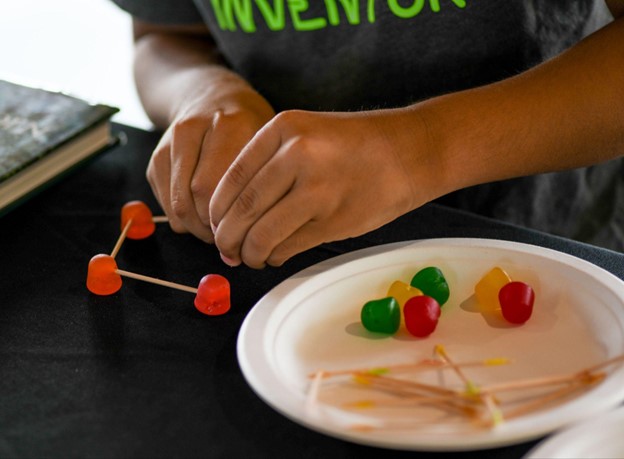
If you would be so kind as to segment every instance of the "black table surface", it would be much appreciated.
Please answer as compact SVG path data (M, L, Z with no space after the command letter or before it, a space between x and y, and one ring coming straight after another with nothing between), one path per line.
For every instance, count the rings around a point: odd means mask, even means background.
M255 394L243 377L236 358L236 342L240 326L251 307L273 287L300 270L341 253L396 241L446 237L481 237L523 242L559 250L593 262L624 279L624 258L621 254L495 221L434 204L423 207L378 230L361 237L320 246L294 258L278 269L227 268L221 261L215 248L187 235L175 234L164 224L147 240L125 242L117 261L121 268L192 286L206 273L221 273L231 281L233 306L228 314L211 318L198 313L193 306L191 294L128 279L118 293L107 297L92 296L85 288L87 265L93 254L110 252L119 234L120 206L131 200L143 200L158 214L158 208L145 179L145 166L160 135L116 124L114 130L128 139L48 190L0 219L0 457L376 457L389 451L339 440L308 430L277 413ZM520 458L540 440L486 451L447 453L418 453L418 457ZM391 457L414 456L414 452L392 450Z

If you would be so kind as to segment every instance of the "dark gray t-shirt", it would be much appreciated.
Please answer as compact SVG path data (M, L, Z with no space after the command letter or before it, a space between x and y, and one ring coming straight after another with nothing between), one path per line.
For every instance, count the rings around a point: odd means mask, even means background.
M250 82L278 110L297 108L312 110L356 110L402 106L437 95L493 82L521 72L559 53L610 19L602 0L508 0L504 1L432 0L113 0L120 6L144 21L174 24L203 22L208 26L228 65ZM624 220L624 190L621 160L600 166L561 173L541 175L474 187L443 198L446 203L519 224L617 249L624 249L624 236L621 224Z

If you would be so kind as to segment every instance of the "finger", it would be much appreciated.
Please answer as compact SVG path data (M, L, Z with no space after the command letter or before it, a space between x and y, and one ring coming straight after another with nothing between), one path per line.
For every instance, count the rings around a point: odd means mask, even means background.
M171 144L172 151L171 160L171 174L170 203L171 209L177 219L185 229L206 242L213 242L213 236L210 227L203 224L197 212L191 189L191 182L196 169L205 137L211 135L208 127L208 133L204 124L188 125L183 124L174 129L174 133Z
M221 221L242 191L262 167L270 160L280 147L281 141L278 130L269 128L270 124L260 130L243 149L240 154L231 164L218 184L211 199L209 208L211 224L215 227L219 226Z
M288 231L292 224L291 220L296 219L299 214L285 215L278 210L284 205L280 201L288 194L294 184L295 176L294 169L290 166L288 161L283 160L278 153L254 176L239 194L219 223L215 235L215 240L221 254L232 265L240 264L241 258L241 248L248 235L250 229L260 224L252 235L252 240L257 232L261 235L258 238L272 247L280 241L272 241L281 231ZM273 228L261 223L266 212L275 208L279 209L271 214L276 216L278 221ZM272 226L275 218L268 217L268 224ZM291 202L287 198L286 203Z
M381 209L372 207L370 199L357 203L347 203L339 200L335 201L326 196L317 202L324 207L317 208L312 217L273 248L270 254L266 258L265 263L272 266L279 266L295 255L323 243L346 239L350 237L356 237L378 228L398 217L402 212L394 212L391 206L385 206ZM243 245L243 261L247 255ZM286 212L293 212L293 209L285 209Z
M152 190L162 209L168 218L169 224L173 231L180 232L186 232L184 227L172 211L170 203L170 184L171 170L170 147L168 142L164 142L161 138L161 141L152 154L146 172L146 176Z
M210 200L219 181L231 163L239 154L249 140L255 135L256 129L248 124L239 122L225 114L218 112L214 118L210 134L205 136L202 146L198 163L190 183L191 190L195 204L195 208L200 220L204 226L210 227Z
M299 228L277 245L267 257L265 263L271 266L280 266L289 259L296 255L321 244L333 240L337 240L342 238L330 237L327 226L318 221L310 220Z
M241 261L252 268L261 268L268 262L272 253L286 241L290 240L301 228L309 224L316 215L315 209L307 205L302 205L302 195L298 192L288 194L260 218L249 230L245 236L241 249Z

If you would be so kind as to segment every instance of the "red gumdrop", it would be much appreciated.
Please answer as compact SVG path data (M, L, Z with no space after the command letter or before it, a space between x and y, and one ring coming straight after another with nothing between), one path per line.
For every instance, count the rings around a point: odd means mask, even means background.
M502 287L499 292L499 300L503 317L509 322L515 324L524 324L532 315L535 294L533 290L527 283L517 281L513 281Z
M146 204L141 201L130 201L123 206L121 212L121 230L123 231L128 221L132 218L132 222L126 236L131 239L143 239L152 235L155 230L155 224L153 220L153 214Z
M434 331L437 326L441 311L439 303L434 298L424 295L410 298L405 304L403 309L405 325L409 333L417 337L424 337L428 336Z
M200 281L194 303L195 307L204 314L211 315L220 315L226 313L230 308L230 285L227 279L220 275L214 274L210 274L203 277Z
M109 255L101 254L97 254L89 261L86 285L89 291L98 295L110 295L118 291L122 285L122 280L120 275L116 273L117 265L115 259Z

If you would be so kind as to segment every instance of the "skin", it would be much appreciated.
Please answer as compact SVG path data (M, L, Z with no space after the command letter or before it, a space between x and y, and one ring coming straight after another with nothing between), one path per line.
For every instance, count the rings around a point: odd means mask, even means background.
M206 242L215 242L210 225L209 204L214 189L226 170L244 146L275 113L269 103L241 78L224 67L205 26L163 27L134 21L135 50L135 78L139 95L146 112L156 126L166 129L150 160L147 170L147 178L175 232L190 232Z
M616 20L558 57L513 78L482 87L434 98L405 108L351 113L330 113L293 110L275 114L269 103L244 81L223 66L204 26L167 28L135 23L137 50L135 65L137 84L145 109L157 126L168 127L149 164L147 177L175 231L188 231L208 242L214 241L227 265L244 264L255 268L280 265L294 255L321 243L362 235L446 193L472 185L526 175L590 165L617 157L624 147L624 77L622 70L624 48L615 45L624 41L624 1L607 2Z

